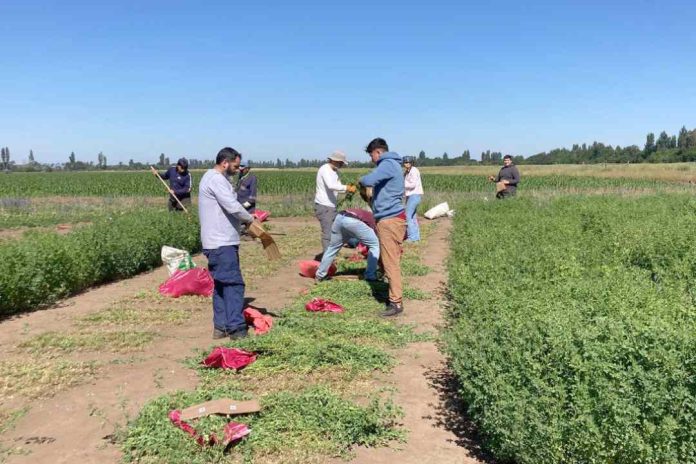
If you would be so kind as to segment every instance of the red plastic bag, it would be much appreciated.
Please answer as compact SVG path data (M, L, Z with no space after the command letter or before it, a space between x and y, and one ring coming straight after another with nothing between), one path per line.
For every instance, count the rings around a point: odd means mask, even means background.
M240 370L256 360L256 354L252 353L236 348L216 347L201 363L207 367Z
M195 439L200 446L211 446L221 443L226 446L239 440L250 434L251 430L245 424L234 422L230 422L225 426L223 431L224 437L222 442L218 439L216 435L212 434L207 438L199 433L188 423L181 419L181 411L174 410L169 413L169 418L172 423Z
M359 243L356 248L359 253L363 255L361 256L367 257L369 252L369 248L365 245L361 243Z
M270 315L264 314L253 308L248 307L242 312L248 325L253 325L254 329L256 335L261 335L267 333L271 328L273 324L273 320Z
M257 209L252 215L253 216L260 222L265 222L268 218L270 216L270 212L268 211L261 210Z
M301 276L310 278L314 278L321 262L314 260L309 260L305 261L299 261L300 274ZM334 276L337 270L336 266L332 263L328 271L328 276Z
M177 298L183 295L196 295L208 297L212 295L214 287L214 283L209 271L201 267L183 271L177 271L165 282L159 288L159 293L165 296Z
M305 305L305 310L313 312L327 312L340 313L344 312L344 308L340 305L329 300L318 298L314 298Z

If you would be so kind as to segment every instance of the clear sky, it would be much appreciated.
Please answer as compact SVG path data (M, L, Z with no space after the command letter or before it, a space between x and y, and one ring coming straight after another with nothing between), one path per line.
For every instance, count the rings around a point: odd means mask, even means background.
M692 1L568 1L402 2L354 1L347 2L133 1L58 1L0 0L0 146L9 146L14 160L25 160L31 148L39 162L64 162L73 150L79 160L95 160L101 150L112 163L129 160L154 161L162 151L173 159L183 155L209 160L225 144L236 148L253 160L321 157L335 149L345 150L350 158L365 157L362 148L375 136L383 136L400 154L460 154L467 147L476 159L484 149L527 156L556 147L597 140L615 145L643 144L647 131L676 133L681 126L696 127L696 15Z

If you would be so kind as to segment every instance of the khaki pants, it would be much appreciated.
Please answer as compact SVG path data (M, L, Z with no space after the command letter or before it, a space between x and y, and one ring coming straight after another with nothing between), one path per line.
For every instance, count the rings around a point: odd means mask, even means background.
M389 281L389 302L402 303L403 293L401 273L401 258L402 246L406 232L406 220L395 217L381 220L377 222L376 229L379 241L380 249L380 258L384 268L385 274Z

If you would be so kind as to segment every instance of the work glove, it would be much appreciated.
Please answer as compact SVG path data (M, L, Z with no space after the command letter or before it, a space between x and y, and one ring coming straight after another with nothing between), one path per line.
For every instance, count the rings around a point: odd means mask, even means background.
M349 193L353 194L357 191L357 187L355 184L349 183L346 188L347 193Z
M243 205L244 208L247 209L251 207L251 204L247 201L248 202L244 202Z

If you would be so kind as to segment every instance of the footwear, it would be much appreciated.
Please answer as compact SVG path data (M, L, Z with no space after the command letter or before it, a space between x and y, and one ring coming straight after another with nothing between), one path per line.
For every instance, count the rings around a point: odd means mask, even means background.
M385 311L380 314L381 317L393 317L398 315L402 313L403 311L403 305L400 303L389 302Z
M213 333L213 339L220 339L224 338L228 336L228 334L225 330L221 330L217 328L214 328Z
M243 329L239 329L233 332L229 333L229 338L232 340L236 340L246 338L248 335L248 330L249 329L245 328Z

